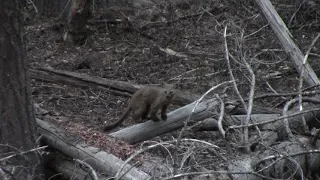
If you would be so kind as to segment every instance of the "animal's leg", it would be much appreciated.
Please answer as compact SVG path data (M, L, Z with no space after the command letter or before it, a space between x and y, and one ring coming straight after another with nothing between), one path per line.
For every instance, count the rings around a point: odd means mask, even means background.
M145 106L146 108L141 118L144 119L149 119L148 116L150 110L150 106L148 105Z
M145 113L146 109L145 105L140 105L138 108L133 111L132 119L136 122L140 122L138 123L143 122L140 120L145 118L144 117L146 113L146 111Z
M154 121L159 121L161 120L157 117L156 113L157 114L159 107L158 105L152 105L150 109L150 118ZM155 104L157 104L156 102Z
M161 116L162 120L167 120L167 116L166 111L168 106L167 105L163 105L165 106L162 106L161 112Z

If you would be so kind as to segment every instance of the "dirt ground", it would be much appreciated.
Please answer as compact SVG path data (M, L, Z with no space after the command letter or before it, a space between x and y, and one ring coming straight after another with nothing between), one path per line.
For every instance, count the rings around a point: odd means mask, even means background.
M231 65L236 78L239 89L243 96L248 97L250 76L247 70L239 64L245 58L256 75L256 94L260 94L274 92L292 92L297 90L298 76L294 67L283 51L267 22L260 13L256 5L250 2L240 3L233 1L214 0L196 4L192 1L184 6L172 5L173 11L165 2L159 1L150 14L150 9L136 10L135 14L125 14L131 19L133 24L140 32L132 30L121 24L115 27L116 31L112 31L104 24L92 23L88 25L93 32L84 44L74 46L66 43L62 40L62 29L57 29L53 18L46 17L28 22L25 26L26 48L29 61L31 68L44 67L86 74L86 75L130 82L134 84L158 84L162 82L177 83L179 90L195 93L201 95L213 86L230 79L225 58L225 47L223 35L223 28L228 25L227 34L228 49L238 62L231 60ZM114 95L93 89L85 89L67 85L42 82L38 80L32 80L32 90L33 102L49 112L44 115L37 114L38 117L55 124L66 130L80 135L89 143L100 147L119 156L123 159L127 158L140 144L130 146L121 142L119 148L110 148L110 144L114 142L107 139L102 131L103 124L116 121L121 115L128 102L129 98ZM288 1L282 2L274 1L274 5L286 23L291 22L290 29L296 42L304 53L319 30L319 23L314 23L314 14L310 11L311 5L302 7L291 21L289 20L297 10L298 4L293 4ZM205 140L220 147L219 153L223 155L226 159L205 152L197 154L204 157L211 156L210 161L202 161L201 166L208 169L223 169L225 162L235 157L227 154L237 154L233 145L220 137L219 133L205 132L188 132L185 136L189 138L195 138ZM267 107L274 107L279 108L283 100L279 98L269 98L260 100L254 103ZM89 22L94 22L109 17L99 7ZM319 44L317 42L309 61L314 64L315 72L320 70L316 62ZM174 132L152 139L156 141L162 141L174 138L178 134ZM159 47L170 49L185 55L181 57L163 52ZM229 89L227 102L236 98L235 92ZM129 118L120 129L132 124ZM149 153L164 154L161 150L155 150ZM118 18L123 20L124 16L114 14ZM304 10L309 7L308 15Z

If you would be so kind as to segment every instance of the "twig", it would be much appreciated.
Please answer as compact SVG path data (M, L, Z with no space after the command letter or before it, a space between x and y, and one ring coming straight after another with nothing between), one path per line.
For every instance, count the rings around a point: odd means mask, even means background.
M135 157L144 152L148 150L156 147L161 145L162 146L166 144L167 145L171 145L169 146L173 145L167 142L162 142L160 143L159 143L145 147L146 148L141 149L132 155L123 163L118 171L115 176L114 179L117 180L120 178L120 174L125 166L127 164ZM123 176L122 174L121 176Z
M190 80L199 79L200 77L200 76L188 77L181 77L182 75L187 73L191 71L191 70L189 71L188 71L182 74L168 80L168 81L177 80ZM209 73L201 76L202 77L206 77L215 76L219 74L224 72L224 70L222 71L215 72L213 73ZM198 69L194 69L192 70L197 70Z
M222 100L219 95L216 94L216 97L220 103L220 113L218 121L218 126L219 130L224 138L225 138L225 136L226 132L224 130L222 125L222 121L224 116L224 110L225 106L223 101Z
M56 20L60 19L62 16L66 8L70 2L72 0L68 0L68 1L62 11L58 17L57 19L56 17Z
M118 179L122 179L123 176L127 173L133 168L137 165L139 164L139 162L135 162L132 166L125 171Z
M201 175L212 174L243 174L250 174L254 175L263 179L270 180L274 180L274 178L271 178L260 174L253 171L222 171L205 171L201 172L194 172L178 174L171 177L165 178L164 180L181 179L182 177L189 176Z
M176 142L177 142L176 147L179 147L183 132L186 130L188 123L195 110L195 109L205 96L211 92L212 91L220 87L221 86L234 82L232 81L227 81L222 83L221 83L213 87L203 94L196 102L192 110L192 111L186 120L185 122L184 120L184 126L180 132ZM177 152L175 152L174 155L175 164L174 165L174 175L176 172L175 173L176 168L177 164L176 165L177 161Z
M169 156L172 161L172 164L174 164L174 160L172 155L170 151L167 147L162 144L159 144L159 145L165 149L168 153ZM153 143L157 144L159 143L155 141L145 141L140 145L140 149L142 149L143 145L147 143Z
M301 99L301 103L304 102L309 102L317 104L320 104L320 100L318 100L310 98L302 98L299 97L295 98L286 103L285 108L284 106L282 115L285 117L283 121L284 123L286 132L290 140L291 139L293 138L293 135L290 129L290 126L289 125L287 112L289 108L290 107L295 103L300 101ZM301 112L303 111L298 111Z
M266 27L270 25L269 24L268 22L267 24L261 27L261 28L254 32L248 35L244 36L244 39L246 39L251 36L257 33Z
M146 147L141 149L132 155L122 164L120 168L116 174L114 178L117 180L123 175L120 176L120 174L124 168L126 164L127 164L134 158L140 154L146 151L159 146L167 145L175 147L177 147L172 144L174 144L178 141L176 140L172 140L170 141L162 142L152 145ZM215 148L219 148L219 147L215 145L208 142L195 139L181 139L181 141L188 141L202 143L210 146ZM126 172L128 172L127 170Z
M312 48L316 42L319 38L320 37L320 33L318 33L318 34L314 40L312 42L307 51L305 56L304 57L303 62L301 66L300 72L299 83L298 89L299 95L299 111L301 111L303 110L302 101L302 94L303 78L304 73L306 66L305 68L308 58L308 57ZM309 131L304 117L303 115L302 119L304 131L307 132Z
M27 2L32 4L33 8L34 8L36 13L38 14L38 10L33 1L31 0L27 0Z
M78 159L73 159L73 161L74 161L78 163L79 163L80 167L81 168L85 171L88 172L88 173L91 178L91 179L95 180L99 180L99 179L96 172L95 171L89 164L84 161L82 161Z
M166 48L158 47L160 51L164 52L169 55L171 56L175 56L181 58L187 58L188 56L182 53L178 52L175 51L169 48Z
M236 93L238 97L246 112L247 112L247 107L245 102L244 101L244 100L241 95L237 86L236 81L233 74L230 62L229 55L231 55L228 50L228 48L226 36L227 30L227 26L225 26L224 31L223 38L224 36L225 53L226 58L227 62L227 65L229 73L231 80L233 80L233 86L234 90ZM241 141L243 142L244 140L244 136L241 136ZM243 125L243 121L242 120L241 125ZM235 59L232 55L231 57Z
M175 175L171 177L166 178L163 180L181 179L181 177L190 176L200 175L211 174L250 174L254 175L263 179L272 180L274 180L274 178L269 177L259 174L260 170L256 172L252 171L210 171L198 172L194 172L179 174ZM256 164L258 164L264 161L268 161L266 160L281 158L292 157L305 154L316 153L320 153L320 150L310 150L308 151L304 151L292 154L286 155L278 155L270 156L266 158L263 159ZM296 163L298 162L293 161L294 163L298 165L297 168L300 165ZM300 170L302 174L302 170L300 166ZM289 158L288 159L292 161L293 160Z
M246 60L246 58L244 54L243 61L247 70L251 76L251 82L249 96L249 100L248 104L247 115L244 124L245 125L249 124L250 119L251 121L251 117L253 106L253 99L255 91L255 83L256 85L255 75L252 69ZM248 145L249 135L248 128L246 128L244 132L244 142L247 148L246 149L247 153L250 150ZM255 126L256 129L259 135L259 137L261 137L261 133L258 127L259 126ZM241 34L241 41L243 41L243 36L244 32L242 29ZM251 122L255 123L254 121Z
M184 72L181 74L170 79L168 80L171 81L177 79L184 75L192 72L197 70L198 69L194 69Z
M225 50L225 54L227 62L228 69L230 77L233 82L233 84L232 82L235 91L241 102L244 107L244 108L247 112L247 107L244 101L244 100L241 95L237 86L235 78L233 74L232 69L230 63L228 47L226 38L227 26L225 26L224 31L224 38Z
M0 174L6 179L4 180L8 180L5 174L8 174L11 178L13 180L17 180L13 174L9 171L6 169L2 167L0 167Z
M191 155L195 153L195 147L193 146L189 147L188 148L188 149L182 159L180 165L179 171L181 171L185 163Z
M314 85L304 88L303 91L306 91L310 89L316 88L320 86L320 84L316 84L318 85Z
M269 93L261 95L258 95L254 97L255 100L258 99L270 97L275 97L288 96L292 96L299 95L299 93L297 92L290 92L288 93L279 93L275 94L273 93ZM305 96L310 96L315 95L320 93L320 91L310 91L306 92L303 92L301 93ZM246 101L249 99L243 99ZM239 101L238 99L237 101Z
M62 176L64 174L62 173L58 173L53 175L47 180L56 179L57 176Z
M0 162L5 161L9 159L17 156L21 156L25 154L29 154L28 153L36 151L47 148L49 146L43 146L41 147L36 148L26 151L17 153L6 157L0 159Z
M244 125L240 125L236 126L238 125L230 126L228 127L227 131L231 129L237 129L241 128L248 127L263 125L275 122L279 120L283 120L283 119L292 117L315 111L320 111L320 108L314 108L316 109L307 110L300 112L294 113L286 116L282 116L274 119L272 120L266 121L259 123ZM320 101L316 102L320 104Z
M299 11L302 6L306 1L307 0L303 0L300 4L299 6L293 14L290 19L288 23L288 27L291 27L291 24L298 11Z
M320 150L314 149L316 150L311 150L298 152L291 154L282 155L284 154L274 155L272 155L264 158L257 162L256 164L259 164L269 160L280 158L287 157L293 157L301 155L313 153L318 153L316 154L320 153Z
M311 144L315 147L317 141L319 136L320 136L320 129L318 129L315 135L312 140L312 143Z
M144 25L137 29L141 30L139 31L147 30L147 28L152 28L164 26L170 24L191 18L192 18L203 15L204 13L205 12L200 12L196 14L187 15L185 16L179 17L176 19L169 21L165 22L161 21L151 22ZM209 11L210 13L210 10Z

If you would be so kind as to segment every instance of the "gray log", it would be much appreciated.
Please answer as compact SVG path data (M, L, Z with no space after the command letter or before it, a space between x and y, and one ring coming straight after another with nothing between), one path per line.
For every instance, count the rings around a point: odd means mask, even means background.
M165 121L156 122L150 121L132 126L126 128L116 132L109 134L112 136L124 140L129 143L132 144L146 140L150 139L152 138L177 129L183 127L185 120L187 120L193 109L195 104L195 102L168 113L168 119ZM190 121L194 122L203 120L210 117L214 114L214 110L218 104L218 102L214 100L206 100L205 102L199 103L191 117Z

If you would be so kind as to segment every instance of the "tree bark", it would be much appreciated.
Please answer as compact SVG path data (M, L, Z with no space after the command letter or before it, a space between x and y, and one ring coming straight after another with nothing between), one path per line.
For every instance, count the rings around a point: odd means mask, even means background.
M22 151L27 151L36 147L36 129L35 120L32 107L32 103L30 89L30 81L28 72L25 48L23 42L23 26L20 0L3 0L0 7L0 16L1 20L0 31L0 112L0 140L1 158L11 153L15 154ZM42 164L38 154L34 151L21 156L16 156L10 159L6 162L8 170L11 171L11 168L17 168L13 175L14 175L16 179L44 179L41 167Z

